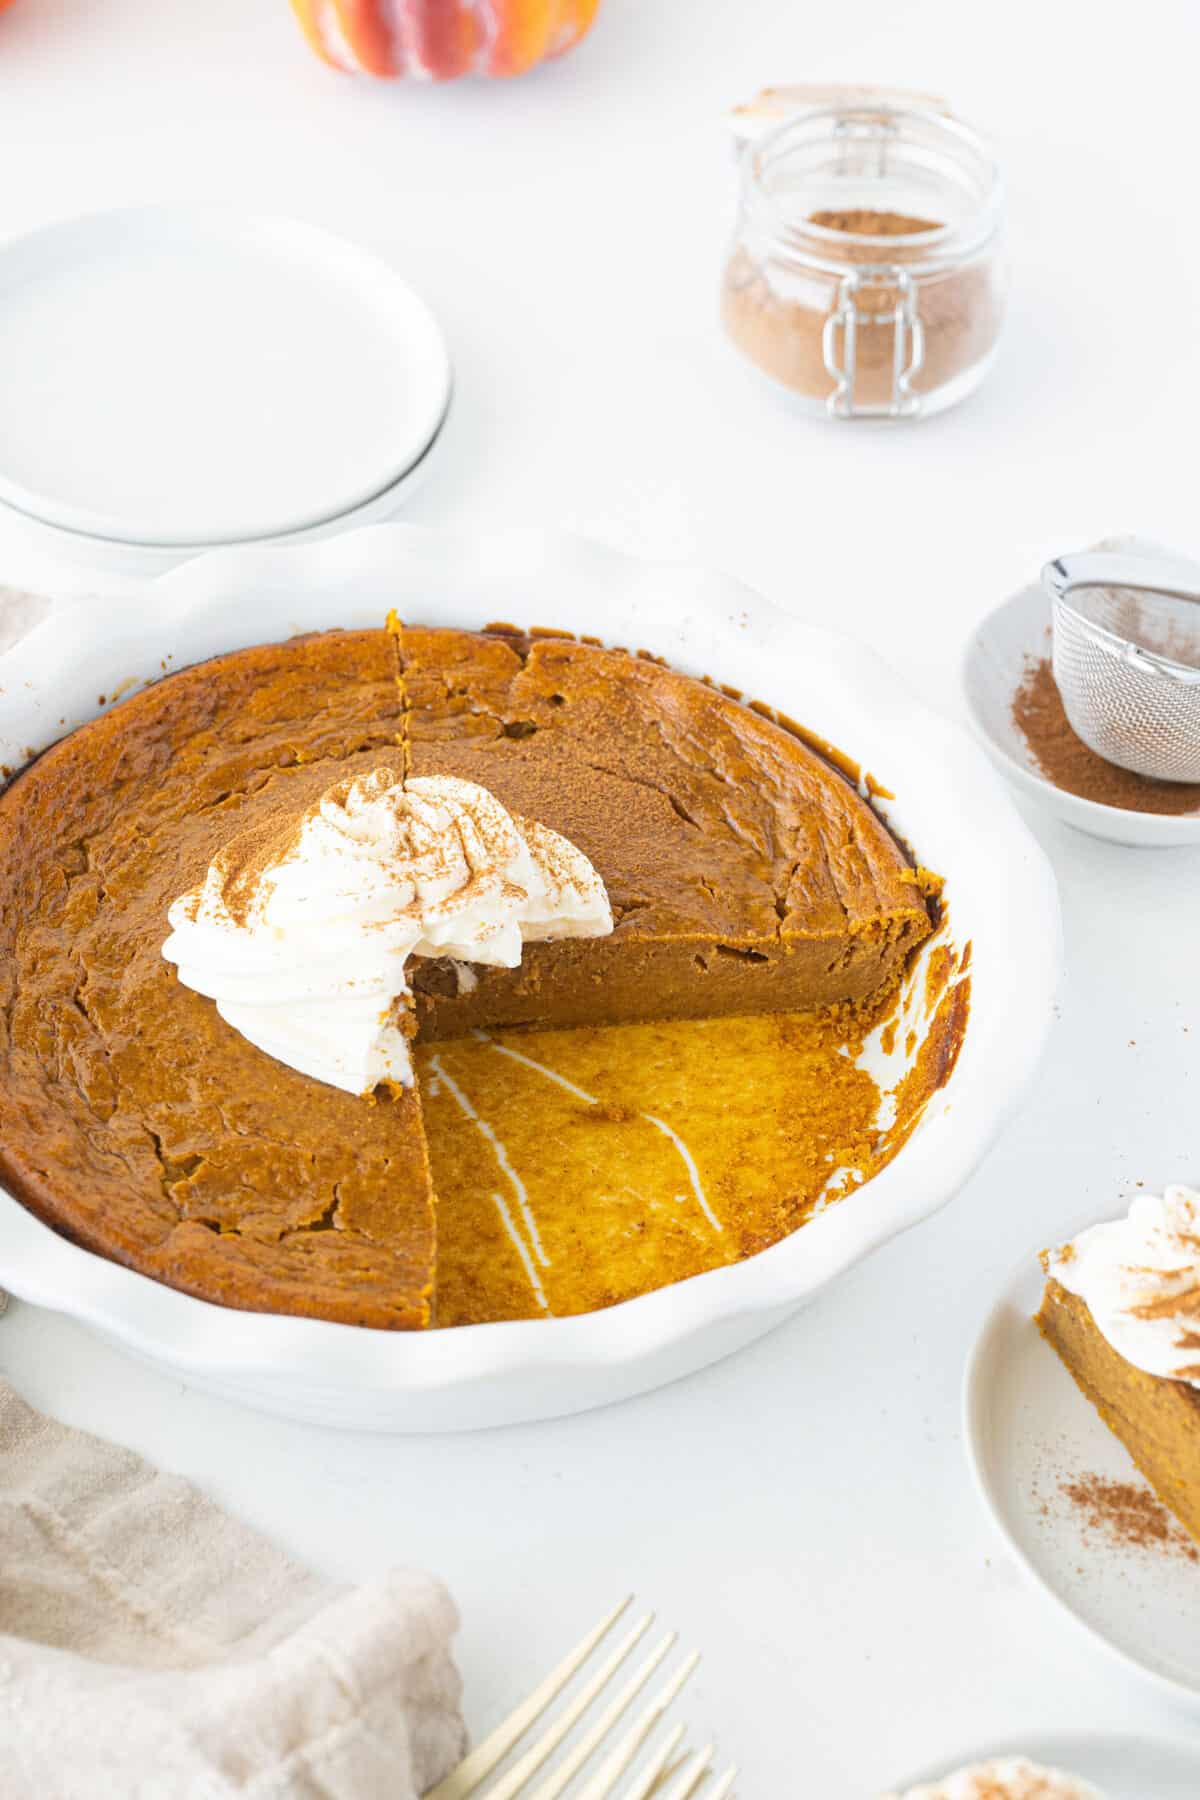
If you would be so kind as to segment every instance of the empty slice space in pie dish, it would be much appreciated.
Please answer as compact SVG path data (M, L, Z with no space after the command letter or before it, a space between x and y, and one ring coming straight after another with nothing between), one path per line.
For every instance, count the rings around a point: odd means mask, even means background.
M0 1180L33 1212L83 1246L188 1293L235 1307L401 1329L586 1313L757 1254L845 1198L896 1155L953 1069L970 1007L969 951L952 947L940 885L891 834L861 785L784 720L656 661L560 634L399 626L328 632L224 655L148 687L43 753L0 795L0 858L7 870L0 929ZM513 812L562 833L590 859L607 887L616 926L609 937L528 944L516 970L421 962L414 977L417 1085L357 1097L304 1076L252 1047L162 959L167 911L232 836L312 803L333 784L380 767L473 780Z

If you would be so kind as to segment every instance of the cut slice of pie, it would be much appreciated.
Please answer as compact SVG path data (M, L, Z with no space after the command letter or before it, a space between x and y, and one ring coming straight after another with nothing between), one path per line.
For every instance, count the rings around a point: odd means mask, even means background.
M519 969L481 971L477 987L460 994L453 969L433 963L418 974L423 1037L456 1036L479 1026L507 1024L559 1025L800 1010L865 998L890 981L931 926L915 870L876 814L844 777L784 727L713 688L650 661L553 635L399 628L413 773L458 775L490 789L510 811L538 820L565 835L590 859L606 883L616 922L612 937L527 947Z
M0 1181L43 1218L87 1247L198 1296L231 1305L393 1328L422 1327L434 1318L438 1234L419 1092L357 1098L303 1076L260 1053L178 980L161 953L170 902L196 885L228 838L309 803L333 783L381 764L464 775L490 789L508 808L564 833L592 860L606 884L618 922L611 938L529 945L521 969L460 972L433 961L418 980L419 1034L442 1039L501 1024L550 1026L798 1011L861 1000L889 987L932 926L919 875L855 786L781 723L651 660L551 635L400 629L328 633L228 654L152 685L46 751L0 794Z
M1100 1331L1086 1302L1050 1275L1035 1322L1108 1428L1120 1439L1161 1500L1200 1544L1200 1392L1188 1382L1148 1373L1123 1356Z

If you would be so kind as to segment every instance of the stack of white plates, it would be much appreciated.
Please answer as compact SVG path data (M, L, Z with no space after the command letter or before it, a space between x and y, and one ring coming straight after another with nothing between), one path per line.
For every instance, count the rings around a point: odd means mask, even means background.
M0 247L0 513L53 555L121 574L147 575L216 546L318 535L391 515L428 459L447 416L452 380L445 341L429 308L396 272L370 254L302 223L209 212L150 209L99 214L51 226Z

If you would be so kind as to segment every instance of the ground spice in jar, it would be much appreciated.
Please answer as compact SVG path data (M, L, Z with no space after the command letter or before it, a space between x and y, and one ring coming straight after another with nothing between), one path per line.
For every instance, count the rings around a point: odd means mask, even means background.
M1028 659L1024 678L1012 699L1012 719L1024 737L1041 773L1056 787L1086 799L1125 810L1177 816L1200 812L1200 784L1183 784L1146 778L1109 762L1086 746L1069 724L1049 658Z
M789 389L812 399L827 399L834 384L823 353L826 319L836 305L840 276L814 271L783 284L742 245L730 257L723 284L722 319L731 340L751 361ZM986 262L916 276L917 310L924 333L924 360L911 385L917 395L933 394L987 356L999 336L1001 308L993 272ZM926 255L925 249L889 242L939 230L940 222L893 212L862 209L813 211L806 223L825 231L845 234L846 244L829 250L830 257L852 274L854 265L903 265ZM858 289L854 301L859 318L854 395L856 406L885 407L892 401L895 372L895 311L902 297L896 285L871 282Z
M851 234L879 237L905 236L939 229L939 222L921 219L893 212L858 208L850 210L820 210L810 215L810 223L826 229Z

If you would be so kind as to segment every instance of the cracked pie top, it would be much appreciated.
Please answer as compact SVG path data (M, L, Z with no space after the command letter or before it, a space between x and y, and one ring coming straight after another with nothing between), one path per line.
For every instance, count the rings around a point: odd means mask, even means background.
M589 1310L743 1256L773 1242L895 1152L905 1120L881 1132L878 1091L855 1054L894 1001L905 962L932 929L923 879L854 785L780 721L652 660L555 635L393 626L389 631L333 632L230 654L167 677L52 747L0 795L0 1181L40 1216L84 1246L199 1296L231 1305L397 1328ZM926 1086L946 1078L963 1019L947 1013Z

